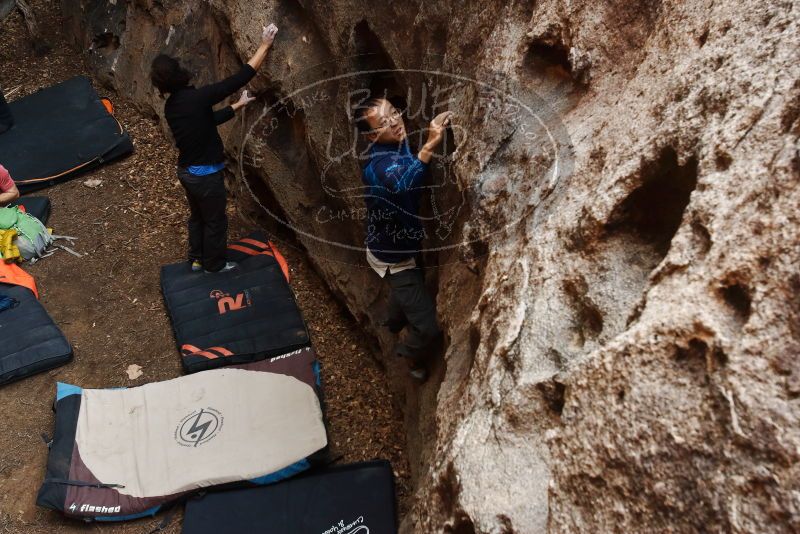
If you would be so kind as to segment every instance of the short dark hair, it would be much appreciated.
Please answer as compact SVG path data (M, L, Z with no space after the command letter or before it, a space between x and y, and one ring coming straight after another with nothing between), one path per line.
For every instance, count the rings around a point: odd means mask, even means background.
M152 84L158 89L160 93L172 93L188 85L192 77L190 73L181 66L177 59L165 54L160 54L152 60L150 76Z
M365 101L359 103L353 107L353 119L360 133L364 134L369 133L374 129L367 123L366 115L368 110L380 106L385 99L381 97L372 97Z

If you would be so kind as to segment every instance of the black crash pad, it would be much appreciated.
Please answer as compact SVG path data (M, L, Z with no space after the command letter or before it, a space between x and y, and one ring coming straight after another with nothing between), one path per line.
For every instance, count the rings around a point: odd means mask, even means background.
M310 345L309 333L281 264L279 253L275 254L268 242L246 238L231 245L237 247L231 252L240 252L255 243L263 243L266 248L261 252L243 253L236 269L222 273L192 272L188 261L161 267L162 292L185 370L189 373L231 364L245 363L283 354Z
M20 304L14 308L0 312L0 385L4 384L68 363L72 358L72 349L62 332L56 325L43 306L29 289L17 285L0 284L0 294L17 300Z
M40 220L44 224L46 224L49 218L51 211L51 203L49 198L38 196L27 196L19 199L15 202L11 203L12 206L23 206L26 212Z
M396 500L391 465L385 461L375 461L331 468L260 488L210 493L200 498L189 499L186 507L182 534L248 534L257 532L264 534L391 534L397 532Z
M0 134L4 133L13 126L13 116L12 116L8 105L4 97L3 89L0 86Z
M14 126L0 136L0 161L8 170L22 192L43 188L65 181L105 163L130 153L134 149L130 137L99 97L86 77L78 76L9 103L9 107L14 118Z

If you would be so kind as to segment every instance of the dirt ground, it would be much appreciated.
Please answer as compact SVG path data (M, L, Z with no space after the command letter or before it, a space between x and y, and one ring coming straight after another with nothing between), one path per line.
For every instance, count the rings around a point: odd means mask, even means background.
M52 435L54 418L51 409L57 380L88 388L129 387L181 376L179 358L159 288L159 266L184 259L186 203L174 172L176 152L153 118L142 115L123 98L98 87L99 93L113 97L117 116L135 141L135 153L126 159L39 193L50 196L54 210L48 224L56 234L78 237L74 248L83 256L79 258L62 251L26 269L36 278L42 302L73 345L75 356L73 363L0 388L0 533L37 533L94 531L149 532L161 521L161 517L116 525L86 525L61 518L59 514L35 506L36 493L43 478L47 451L41 434ZM277 241L292 268L292 285L311 331L323 368L330 441L334 456L343 455L341 463L379 458L391 459L397 478L401 512L408 506L409 480L402 415L389 391L383 372L370 355L369 347L354 320L343 311L293 242ZM42 59L34 56L20 14L13 14L0 29L0 85L12 100L76 75L88 75L80 52L69 47L63 34L58 3L37 1L32 3L54 49ZM229 207L232 238L251 230L233 201ZM142 377L130 381L125 370L133 363L144 368ZM180 532L180 514L164 532ZM94 189L83 184L87 179L99 179L102 183Z

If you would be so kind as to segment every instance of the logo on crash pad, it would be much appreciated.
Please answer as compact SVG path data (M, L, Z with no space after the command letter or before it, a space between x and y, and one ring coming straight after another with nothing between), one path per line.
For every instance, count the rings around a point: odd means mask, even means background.
M182 419L175 430L175 438L179 445L190 447L197 447L208 442L218 434L222 428L224 419L221 413L213 408L207 407L192 412Z
M209 298L217 300L219 314L222 315L230 311L236 311L248 307L252 305L250 294L248 290L238 293L234 298L227 293L217 289L210 291Z

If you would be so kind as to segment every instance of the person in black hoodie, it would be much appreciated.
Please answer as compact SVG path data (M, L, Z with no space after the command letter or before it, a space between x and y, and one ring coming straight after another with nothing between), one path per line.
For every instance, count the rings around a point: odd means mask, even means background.
M277 26L271 24L263 28L261 45L239 72L219 82L201 87L190 86L191 75L175 58L162 54L154 59L151 66L151 81L162 95L170 94L165 103L165 117L170 127L178 149L178 177L185 190L190 209L188 224L189 236L189 258L193 271L217 272L230 270L236 267L235 263L226 262L227 234L226 193L222 171L224 167L224 147L216 127L233 118L236 111L254 100L245 90L237 102L215 111L212 107L233 94L249 82L263 63L277 33Z

